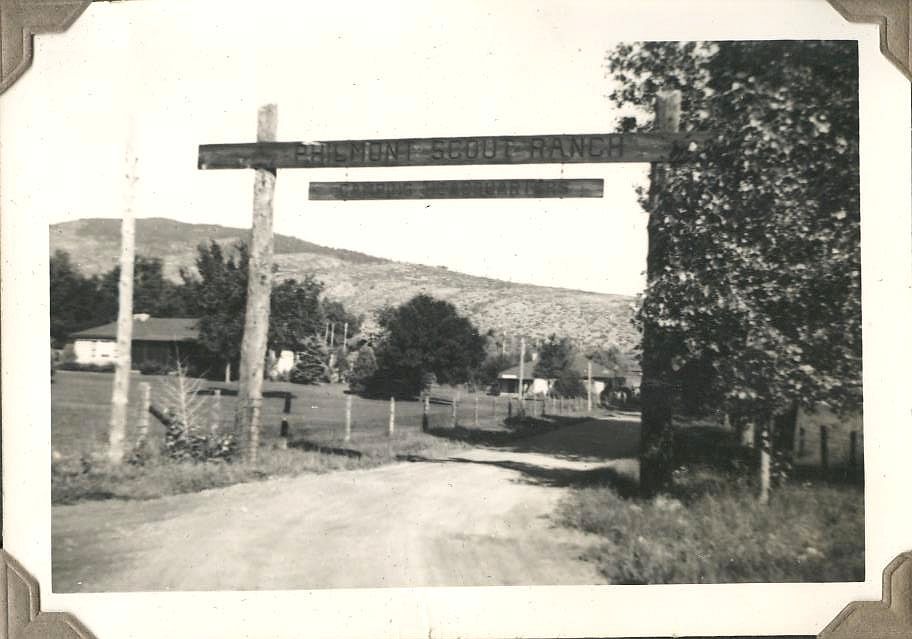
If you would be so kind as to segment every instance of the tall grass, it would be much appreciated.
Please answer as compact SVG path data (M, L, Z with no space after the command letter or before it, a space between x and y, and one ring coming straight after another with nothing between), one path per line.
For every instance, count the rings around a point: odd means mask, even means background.
M647 500L621 496L623 492L609 486L578 488L559 505L558 517L561 524L600 536L600 542L584 554L611 583L631 584L864 581L864 545L863 488L851 484L832 485L808 482L786 485L775 491L770 506L759 506L752 483L704 469L677 474L671 494Z
M284 476L293 476L369 468L396 462L410 455L431 457L446 455L461 447L460 443L443 441L420 433L399 433L390 438L373 437L350 447L351 455L331 454L292 446L287 450L274 447L262 447L255 464L241 462L176 460L163 456L152 457L142 465L125 464L111 465L102 454L54 459L52 463L52 503L67 504L90 500L115 499L150 499Z

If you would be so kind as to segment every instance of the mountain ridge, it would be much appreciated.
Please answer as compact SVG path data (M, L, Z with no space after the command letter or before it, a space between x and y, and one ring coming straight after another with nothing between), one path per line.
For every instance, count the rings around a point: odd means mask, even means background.
M278 279L300 278L308 272L324 282L326 295L342 302L354 311L369 318L382 306L399 304L419 293L426 293L451 302L483 331L491 330L500 335L543 339L552 333L570 337L582 345L593 347L615 345L627 351L634 350L640 341L632 323L634 296L600 293L500 280L493 278L466 274L443 267L400 262L353 251L322 246L296 237L277 234L275 238L275 258ZM213 240L226 247L248 237L250 230L207 224L191 224L159 217L136 219L136 251L138 255L161 258L165 276L178 282L180 268L193 268L197 244ZM120 220L115 218L89 218L50 225L50 252L64 250L85 275L105 273L116 265L120 240Z

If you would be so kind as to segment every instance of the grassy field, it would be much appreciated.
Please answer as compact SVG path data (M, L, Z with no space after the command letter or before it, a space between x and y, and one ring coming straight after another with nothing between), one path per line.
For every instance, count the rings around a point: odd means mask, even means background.
M113 374L59 371L52 390L53 501L57 503L109 498L146 499L272 477L371 467L411 457L441 457L492 438L498 442L528 433L513 421L508 429L504 425L510 403L514 412L519 408L515 400L478 394L476 423L476 396L455 388L435 388L430 402L429 433L421 432L423 405L418 401L396 401L394 435L388 436L390 402L347 395L345 386L337 384L308 386L266 381L264 388L260 455L255 465L241 462L223 463L178 463L156 454L164 440L164 427L149 416L149 448L154 454L141 466L126 464L116 468L106 462L109 410ZM237 385L205 381L202 386L202 420L206 429L215 422L222 431L232 429ZM141 396L140 383L149 383L152 406L167 408L165 387L174 383L174 377L132 375L126 448L131 451L139 436ZM350 396L352 404L351 439L344 441L345 406ZM284 418L290 424L287 450L279 432ZM541 419L530 425L535 432L555 426ZM216 388L222 392L218 410L213 412ZM286 393L292 396L290 413L284 413ZM539 414L542 403L533 408L530 402L527 410ZM453 397L456 401L456 428L453 415ZM573 419L569 409L561 420Z
M389 402L352 397L352 440L343 442L346 395L341 385L306 386L267 382L264 389L261 446L258 463L178 463L154 455L143 467L126 464L116 469L103 459L107 444L110 393L113 381L112 374L60 371L52 388L53 502L66 503L89 499L122 498L151 498L277 476L369 467L392 462L409 455L436 456L462 449L465 445L455 439L435 437L421 432L422 403L397 401L394 436L388 436ZM129 449L137 440L139 432L140 381L151 384L151 404L165 409L163 386L172 383L174 378L136 375L131 380L127 443ZM206 382L204 389L221 389L224 394L221 400L219 428L231 429L236 386ZM445 389L440 399L431 404L430 426L437 429L452 427L452 406L444 403L449 390ZM488 397L484 409L479 405L479 426L495 428L507 411L502 399L496 408ZM149 442L153 451L160 449L165 430L151 415L149 419ZM458 420L474 425L474 402L458 402ZM281 419L286 418L290 425L289 447L285 451L280 433ZM345 450L346 455L322 453L311 449L315 446ZM208 418L215 395L206 395L203 413ZM290 414L283 413L287 391L293 394Z

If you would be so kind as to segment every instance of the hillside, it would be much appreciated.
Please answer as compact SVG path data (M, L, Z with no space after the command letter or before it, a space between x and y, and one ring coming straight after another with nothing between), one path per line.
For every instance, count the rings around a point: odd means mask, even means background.
M483 331L492 330L499 334L544 338L551 333L569 336L580 343L594 346L616 344L625 350L633 349L640 340L631 323L633 297L536 286L467 275L443 268L390 261L356 252L320 246L294 237L276 235L276 259L279 279L300 278L306 273L312 273L325 283L327 296L340 300L357 313L367 316L384 305L402 303L420 291L450 301ZM177 280L179 267L193 266L197 244L213 239L226 246L247 236L247 230L213 225L187 224L163 218L137 220L137 254L162 258L167 276ZM85 274L101 273L115 266L119 250L119 221L112 219L87 219L50 226L50 251L66 250Z
M167 277L179 280L178 267L192 265L196 255L196 245L213 240L226 247L249 236L249 229L234 228L217 225L189 224L165 218L136 219L136 254L163 258ZM69 252L85 274L97 274L108 271L116 265L120 242L120 223L119 219L92 218L50 225L50 245L51 253L59 249ZM275 234L275 254L292 254L303 253L341 259L348 263L358 264L381 263L385 260L356 252L320 246L295 237Z

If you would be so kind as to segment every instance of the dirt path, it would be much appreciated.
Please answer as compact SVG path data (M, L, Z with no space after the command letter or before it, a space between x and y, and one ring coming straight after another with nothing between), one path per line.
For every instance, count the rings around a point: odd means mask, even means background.
M593 539L553 524L554 508L574 480L611 467L630 472L632 460L590 460L574 455L537 453L532 446L521 451L474 449L457 459L402 463L368 470L273 480L142 502L99 502L53 507L53 590L57 592L127 591L141 590L292 589L350 587L569 584L603 584L603 579L578 556ZM602 422L563 429L562 438L568 443L612 425Z

